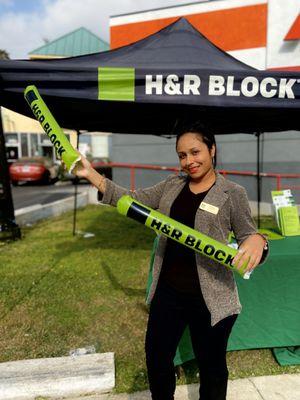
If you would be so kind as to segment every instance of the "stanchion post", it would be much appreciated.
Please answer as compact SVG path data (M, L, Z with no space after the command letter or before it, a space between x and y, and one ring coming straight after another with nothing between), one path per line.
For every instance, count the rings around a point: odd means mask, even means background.
M130 169L130 190L134 191L135 189L135 168L131 166Z
M78 186L78 184L79 180L77 176L75 176L74 183L74 201L73 220L73 236L77 235L76 234L76 223L77 205ZM77 131L77 137L76 148L78 151L79 145L79 131Z
M260 228L260 212L261 192L261 182L260 163L260 132L256 132L255 135L257 138L257 214L258 224L258 228Z

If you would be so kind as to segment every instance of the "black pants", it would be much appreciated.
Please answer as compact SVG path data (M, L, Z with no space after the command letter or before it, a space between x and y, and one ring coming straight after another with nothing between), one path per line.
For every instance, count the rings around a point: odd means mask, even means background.
M226 359L226 349L229 336L237 315L227 317L211 328L210 315L200 291L198 295L188 295L179 293L164 283L160 282L151 304L145 344L149 384L153 400L173 400L176 383L173 360L175 356L177 347L183 332L187 325L189 326L194 353L196 357L200 374L200 400L226 400L228 373Z

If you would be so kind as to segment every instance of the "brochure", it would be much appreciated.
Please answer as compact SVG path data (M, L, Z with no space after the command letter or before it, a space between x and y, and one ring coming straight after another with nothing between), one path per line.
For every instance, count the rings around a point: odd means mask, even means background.
M275 211L275 216L278 227L280 231L283 236L291 236L300 235L300 228L298 210L297 206L295 205L295 201L290 189L279 191L272 191L271 193L274 207Z

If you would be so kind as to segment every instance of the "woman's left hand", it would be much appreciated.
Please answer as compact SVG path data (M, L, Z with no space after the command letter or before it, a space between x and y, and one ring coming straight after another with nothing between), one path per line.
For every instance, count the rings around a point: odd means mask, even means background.
M259 263L261 259L266 241L262 236L257 234L253 234L245 240L244 240L240 246L237 254L233 260L233 264L237 269L241 268L243 264L249 260L247 267L246 272L251 271L256 268Z

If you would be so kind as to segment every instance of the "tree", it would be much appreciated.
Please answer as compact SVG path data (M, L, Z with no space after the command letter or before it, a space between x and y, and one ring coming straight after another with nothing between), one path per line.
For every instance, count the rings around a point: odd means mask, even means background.
M6 60L10 59L9 54L6 50L0 49L0 60Z

